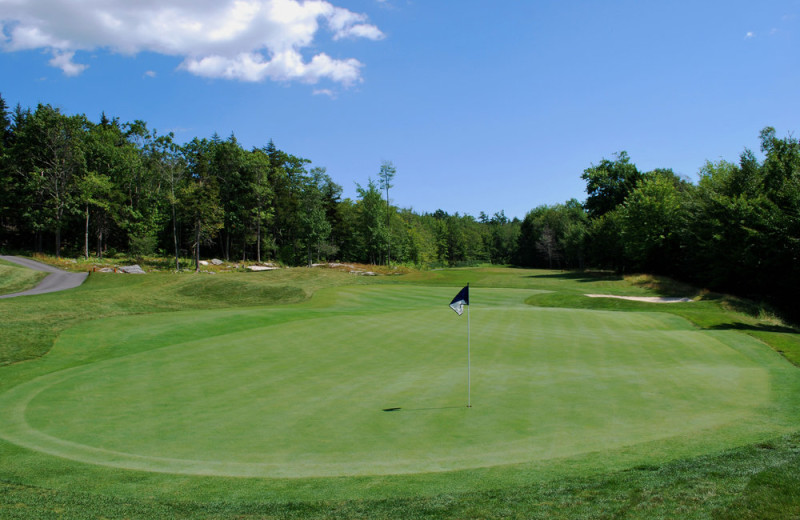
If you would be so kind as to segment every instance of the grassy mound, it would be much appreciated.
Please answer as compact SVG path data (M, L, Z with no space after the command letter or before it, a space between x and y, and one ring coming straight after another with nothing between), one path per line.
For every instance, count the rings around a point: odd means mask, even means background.
M10 318L7 331L31 322L50 327L54 343L45 336L31 340L28 351L49 352L35 361L16 363L27 356L2 334L0 345L10 363L0 373L0 517L35 518L47 511L93 511L93 515L151 517L393 516L468 517L550 516L561 507L569 517L656 510L737 513L766 508L762 495L773 479L797 480L797 471L783 468L796 449L797 437L768 441L800 429L800 372L761 340L773 337L794 348L798 338L791 330L760 330L758 319L727 311L717 299L669 305L589 299L585 292L652 295L652 291L613 277L496 269L442 271L366 279L342 273L301 269L259 274L118 276L93 274L85 286L57 297L45 295L0 303ZM472 284L472 409L466 409L466 316L458 318L445 305L467 280ZM678 490L688 473L737 495L685 509L695 495ZM595 509L575 497L597 497ZM791 493L781 498L784 510L793 505ZM38 308L39 322L22 317ZM738 470L749 462L753 470L746 475ZM705 456L730 450L727 458ZM669 499L649 503L655 494Z
M34 287L49 273L31 270L17 264L0 260L0 294L10 294L24 291Z

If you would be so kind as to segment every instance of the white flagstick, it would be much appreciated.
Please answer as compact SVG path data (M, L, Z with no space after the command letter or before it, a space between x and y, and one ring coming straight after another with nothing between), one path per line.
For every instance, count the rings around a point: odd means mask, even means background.
M467 307L468 311L468 369L468 408L471 408L471 372L470 349L470 306L468 303ZM466 285L469 287L469 284Z

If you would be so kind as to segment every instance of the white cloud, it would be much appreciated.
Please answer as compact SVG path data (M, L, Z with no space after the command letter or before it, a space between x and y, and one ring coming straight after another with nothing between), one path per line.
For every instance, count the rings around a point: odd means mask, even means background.
M275 80L314 83L326 79L348 85L361 81L360 69L363 65L356 59L335 59L320 51L307 59L302 52L317 47L315 40L323 27L329 30L333 41L345 38L381 39L385 36L379 28L369 23L366 15L335 6L324 0L174 0L167 2L160 0L83 0L77 3L69 0L0 0L0 49L7 52L34 49L46 49L53 55L50 64L61 69L67 75L78 75L88 66L74 62L75 52L102 49L130 55L146 51L184 58L180 68L200 76L250 81Z
M74 63L72 60L74 56L74 51L65 51L53 50L54 57L49 62L49 64L62 70L65 75L70 76L76 76L82 73L89 66L87 65Z
M157 75L156 71L151 70L147 70L144 74L145 77L153 78L157 77Z
M352 12L342 8L334 7L332 14L328 18L328 22L329 26L334 33L334 39L338 39L350 37L361 37L373 40L378 40L384 37L383 33L375 26L365 23L367 19L365 15Z
M330 97L330 98L335 99L337 94L333 91L329 89L316 89L313 91L313 95L322 95Z
M755 33L751 31L748 31L745 36L745 39L751 39L755 37Z

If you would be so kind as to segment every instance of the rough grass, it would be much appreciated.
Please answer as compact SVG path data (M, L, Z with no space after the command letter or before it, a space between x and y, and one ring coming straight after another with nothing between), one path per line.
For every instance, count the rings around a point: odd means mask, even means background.
M0 479L0 518L11 520L47 519L82 520L87 518L188 519L199 518L215 520L238 518L251 520L294 519L416 519L467 518L500 519L651 518L784 520L800 516L800 471L800 434L785 437L712 455L681 460L656 466L642 465L619 471L601 473L588 477L573 477L534 482L502 489L376 500L310 501L283 503L236 500L234 489L230 499L210 502L181 499L157 499L141 496L134 499L72 490L55 490L31 487Z
M794 518L800 510L800 435L793 434L699 457L675 450L673 463L658 455L649 462L626 457L624 452L597 453L592 459L569 459L520 472L508 470L506 484L492 488L481 485L485 472L476 471L459 486L444 481L425 494L404 493L378 498L341 498L341 480L333 478L315 499L275 500L270 491L263 490L261 499L243 490L251 479L223 479L176 476L110 469L44 456L7 443L0 443L0 518L482 518ZM723 299L707 299L687 304L662 305L584 297L585 292L650 296L654 291L608 274L570 273L492 269L415 272L399 277L364 278L325 270L300 269L266 273L230 273L231 282L212 282L212 288L203 287L212 275L146 275L142 277L92 274L84 287L65 293L0 301L0 357L8 364L45 355L65 329L97 318L179 310L236 308L305 301L323 287L356 283L396 284L409 283L457 287L469 281L475 287L507 287L538 291L526 301L535 306L669 313L688 319L700 331L749 334L789 357L799 343L793 329L725 308ZM14 384L9 374L37 370L38 362L0 368L0 392ZM273 491L302 494L301 488L320 484L299 479L274 484ZM123 493L101 490L106 481L114 481ZM156 495L136 491L155 485L159 491ZM667 444L650 447L668 452L676 446ZM384 483L375 480L369 485L380 488ZM75 364L87 361L76 354ZM38 319L24 316L37 311Z
M34 271L13 263L0 260L0 294L10 294L27 290L36 286L41 280L47 276L47 272Z
M57 336L63 331L79 323L105 317L178 311L196 309L207 309L295 303L307 299L320 287L350 283L359 283L363 280L347 273L331 270L311 270L298 268L256 273L228 273L224 275L157 273L142 275L127 275L108 273L92 273L81 287L62 293L53 293L0 300L0 314L4 316L0 341L0 366L39 357L48 352Z

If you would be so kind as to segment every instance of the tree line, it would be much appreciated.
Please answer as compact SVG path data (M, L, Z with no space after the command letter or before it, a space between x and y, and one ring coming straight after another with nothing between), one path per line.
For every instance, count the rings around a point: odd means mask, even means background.
M376 178L357 186L357 201L342 197L342 187L334 182L323 167L313 166L310 160L281 150L272 142L246 150L233 135L225 139L215 135L178 144L172 134L160 135L141 120L123 123L104 114L94 123L84 115L69 115L47 104L11 110L0 96L0 247L85 257L124 253L139 256L157 255L174 257L176 269L181 258L193 257L196 267L201 256L230 260L277 261L290 266L328 260L378 264L453 265L480 262L509 263L512 237L500 228L509 222L502 213L476 222L471 216L445 213L419 214L390 204L389 193L396 171L391 161L381 164Z
M706 162L695 184L667 169L640 172L624 150L583 170L587 200L535 207L521 220L499 213L474 216L443 212L419 213L391 204L389 196L397 173L391 161L380 164L373 178L357 186L357 199L343 198L343 189L320 167L269 142L247 150L234 137L196 138L179 145L172 134L160 135L143 121L121 122L104 114L94 123L84 115L69 115L47 104L10 110L0 95L0 247L96 257L122 252L136 256L173 256L177 269L181 258L219 257L229 260L277 261L289 265L334 261L425 266L489 263L562 269L602 268L623 272L645 271L674 276L709 288L765 298L790 310L800 277L800 147L795 137L778 138L771 127L760 132L762 160L746 149L736 162Z
M584 170L583 175L588 196L583 204L573 200L566 203L535 208L523 219L517 245L517 263L527 266L580 268L588 266L623 272L647 272L667 275L712 289L770 301L796 320L800 316L796 300L800 283L800 145L795 137L778 138L774 129L768 126L759 133L760 148L764 158L761 162L751 150L745 149L736 163L724 160L706 162L699 172L699 179L695 184L667 169L641 172L624 151Z

